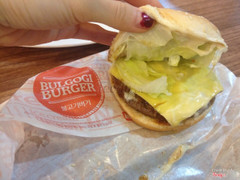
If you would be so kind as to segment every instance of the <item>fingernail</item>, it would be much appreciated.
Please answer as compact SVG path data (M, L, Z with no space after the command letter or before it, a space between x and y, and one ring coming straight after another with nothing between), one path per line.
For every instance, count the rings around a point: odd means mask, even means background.
M142 18L142 19L140 23L141 26L146 28L150 28L153 24L154 20L146 14L144 13L141 14Z

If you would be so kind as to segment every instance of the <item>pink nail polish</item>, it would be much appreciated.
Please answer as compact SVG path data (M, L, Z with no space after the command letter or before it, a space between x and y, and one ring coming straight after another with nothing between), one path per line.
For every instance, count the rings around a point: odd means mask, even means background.
M144 13L142 13L142 19L140 23L141 26L146 28L150 28L153 24L154 20L146 14Z

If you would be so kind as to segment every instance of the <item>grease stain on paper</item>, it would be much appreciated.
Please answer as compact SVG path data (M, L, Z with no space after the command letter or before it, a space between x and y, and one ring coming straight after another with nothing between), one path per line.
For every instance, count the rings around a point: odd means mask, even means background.
M145 173L143 176L142 174L139 178L139 180L148 180L148 177Z
M30 136L28 140L36 144L37 148L41 147L39 146L46 147L49 143L49 138L47 134L46 133L43 137L37 136Z
M166 173L170 171L173 165L182 158L186 151L190 149L192 149L195 147L192 145L182 145L178 146L179 147L175 149L175 150L171 155L168 160L168 162L164 165L163 166L161 169L161 173L159 177L157 178L158 180L162 178Z

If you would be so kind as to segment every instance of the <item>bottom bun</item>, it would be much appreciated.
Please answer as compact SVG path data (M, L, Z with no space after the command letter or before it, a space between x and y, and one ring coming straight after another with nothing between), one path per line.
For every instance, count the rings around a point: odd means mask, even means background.
M172 126L166 122L162 122L157 119L155 119L145 115L134 109L125 102L118 94L116 90L112 84L112 90L117 100L122 108L131 118L134 122L140 126L144 127L144 128L156 131L177 131L185 129L195 124L204 118L210 110L212 106L214 99L209 102L207 106L201 109L192 116L193 117L188 118L182 122L177 126Z

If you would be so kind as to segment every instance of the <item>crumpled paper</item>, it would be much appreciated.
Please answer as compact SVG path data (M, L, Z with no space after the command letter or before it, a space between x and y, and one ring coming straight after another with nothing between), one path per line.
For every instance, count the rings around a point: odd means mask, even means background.
M102 137L80 137L62 134L51 131L51 128L40 129L27 124L23 124L12 120L23 121L21 118L12 118L1 114L0 119L0 139L1 143L0 154L0 179L51 179L137 179L141 178L156 179L219 179L239 179L240 175L240 134L238 133L240 126L240 78L236 78L225 66L218 64L215 69L217 75L225 90L218 95L212 109L204 119L195 125L185 130L178 133L163 133L151 131L139 128L129 130L128 124L124 132L110 136ZM100 55L106 58L106 51ZM14 162L14 155L19 145L20 147L15 156ZM23 129L26 134L23 141ZM3 123L9 123L5 128ZM5 151L1 150L5 147Z

